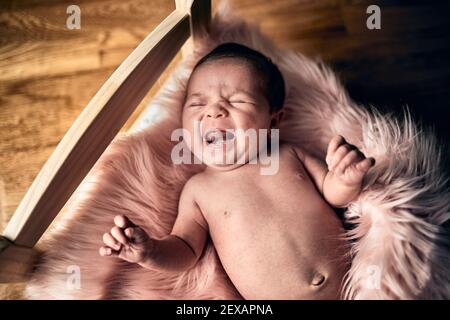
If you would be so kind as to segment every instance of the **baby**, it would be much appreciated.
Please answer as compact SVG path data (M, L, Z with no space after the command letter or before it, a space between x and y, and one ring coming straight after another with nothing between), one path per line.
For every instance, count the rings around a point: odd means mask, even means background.
M104 246L100 248L100 255L117 257L145 268L173 271L182 271L193 267L201 255L209 233L225 271L240 294L246 299L339 299L343 277L348 269L347 252L341 223L332 207L343 207L360 194L363 177L374 163L374 158L368 158L339 135L330 141L325 162L311 156L296 146L281 143L278 148L267 146L264 150L269 152L271 159L280 159L276 174L261 175L261 162L253 161L264 148L253 149L237 142L248 142L248 137L231 133L236 131L275 129L282 119L285 90L283 77L277 67L261 53L236 43L226 43L217 47L197 63L189 79L182 116L183 128L194 139L187 139L195 157L201 157L207 168L187 181L181 193L177 218L170 234L162 239L155 239L123 215L116 216L112 230L103 236ZM218 152L235 160L230 163L211 155ZM258 136L258 145L270 140L271 130L265 137Z

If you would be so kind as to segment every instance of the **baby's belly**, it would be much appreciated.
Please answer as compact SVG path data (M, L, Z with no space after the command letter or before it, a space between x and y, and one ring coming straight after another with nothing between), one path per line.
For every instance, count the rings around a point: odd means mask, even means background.
M342 280L346 271L344 242L338 239L344 234L341 224L332 209L317 194L317 197L309 197L308 202L303 204L293 203L285 205L278 203L274 206L267 202L249 208L244 205L239 209L235 206L218 217L210 224L211 236L225 270L233 283L244 298L249 299L338 299Z

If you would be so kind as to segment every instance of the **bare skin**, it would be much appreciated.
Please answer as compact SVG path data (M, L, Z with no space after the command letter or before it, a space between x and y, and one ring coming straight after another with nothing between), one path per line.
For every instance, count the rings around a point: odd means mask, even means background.
M100 255L118 257L146 268L173 271L184 271L194 266L202 253L209 233L225 270L238 291L245 299L339 299L342 280L348 267L346 259L346 243L342 240L343 228L331 206L342 207L359 195L363 178L375 161L371 158L367 158L358 150L347 143L343 137L337 136L330 141L325 161L314 158L298 148L284 143L279 148L279 170L274 175L260 175L260 163L252 164L248 161L256 155L247 149L234 151L234 159L246 159L240 163L227 164L212 161L207 157L204 161L207 166L205 171L192 177L186 184L181 194L178 215L170 235L162 239L154 239L126 217L119 214L114 220L115 225L103 238L105 245L100 248ZM190 78L183 114L183 127L193 134L195 129L193 125L194 121L202 121L202 134L210 129L260 129L276 127L283 117L283 111L270 113L268 103L261 91L260 84L251 67L230 57L217 62L210 62L199 67ZM193 142L203 146L203 155L209 151L203 134Z

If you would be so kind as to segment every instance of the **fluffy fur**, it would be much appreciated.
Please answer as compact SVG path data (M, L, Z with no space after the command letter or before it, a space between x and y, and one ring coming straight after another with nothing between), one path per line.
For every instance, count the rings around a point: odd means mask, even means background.
M358 147L367 155L375 157L376 163L364 182L364 191L345 213L346 224L352 225L346 235L351 251L352 265L345 281L342 297L352 299L399 299L450 298L449 247L441 226L450 218L450 198L441 169L440 154L433 136L418 129L407 113L403 120L354 104L330 69L295 52L275 47L256 27L233 15L225 2L214 17L208 32L196 47L194 54L181 63L153 101L149 110L156 110L159 117L141 131L122 135L113 142L87 177L58 222L54 224L40 245L45 250L25 291L30 299L241 299L222 268L210 240L199 263L191 270L180 273L168 273L148 270L113 258L99 257L98 250L102 243L102 234L111 228L115 214L125 214L142 226L150 235L158 238L168 234L176 216L180 191L189 177L203 169L203 165L189 166L171 165L170 150L176 142L169 141L172 130L181 126L180 112L186 83L195 62L219 43L232 41L241 43L260 51L271 58L279 67L285 78L287 87L286 116L280 131L282 139L302 146L317 156L324 157L327 144L333 135L341 134ZM70 266L79 266L81 273L81 289L70 287Z

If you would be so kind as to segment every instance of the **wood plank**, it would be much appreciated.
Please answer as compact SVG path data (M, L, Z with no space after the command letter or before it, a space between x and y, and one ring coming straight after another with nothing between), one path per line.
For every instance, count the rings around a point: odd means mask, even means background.
M52 1L48 3L38 4L31 1L4 1L0 3L1 38L0 47L0 80L13 79L22 80L32 77L43 77L108 67L117 67L137 44L167 16L175 9L173 2L164 0L154 0L150 7L147 0L130 0L126 2L111 0L77 2L81 10L81 30L67 30L66 25L66 7L73 2L67 1Z
M194 41L197 37L201 36L204 31L207 31L209 23L211 19L211 0L175 0L176 8L180 10L184 10L190 13L191 18L190 23L191 36L193 37Z
M183 46L181 51L183 56L187 56L193 51L195 39L201 35L205 31L207 31L211 18L211 0L175 0L176 8L182 10L189 12L190 16L190 24L191 36L186 42Z

